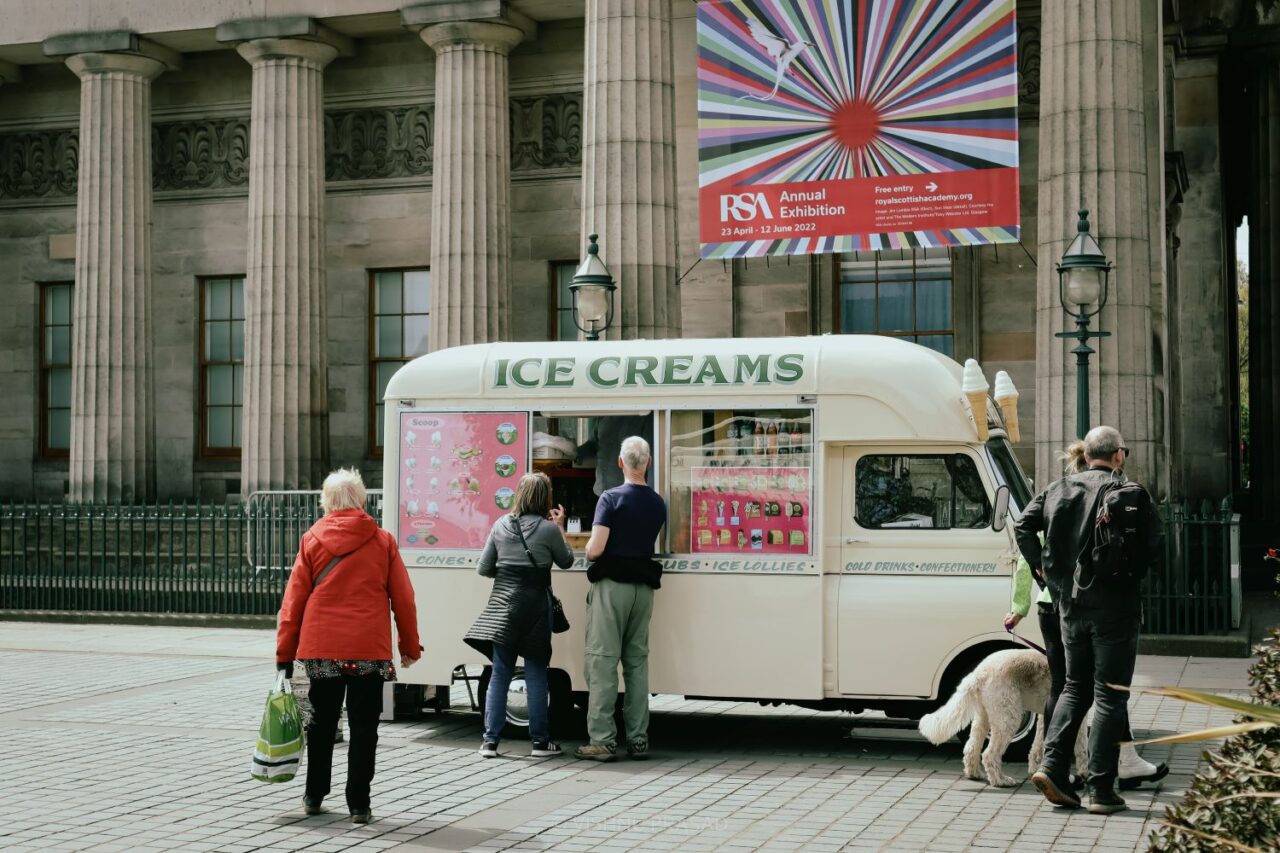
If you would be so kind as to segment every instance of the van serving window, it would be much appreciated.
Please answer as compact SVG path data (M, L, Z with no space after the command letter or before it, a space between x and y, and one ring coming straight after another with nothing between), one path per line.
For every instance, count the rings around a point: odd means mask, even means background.
M671 412L671 459L669 508L671 553L796 554L812 554L811 532L813 447L812 442L813 409L716 410L675 411Z
M990 523L991 510L984 486L972 459L964 454L931 455L872 455L859 458L855 471L855 519L861 527L873 529L917 528L922 529L971 529L985 527Z

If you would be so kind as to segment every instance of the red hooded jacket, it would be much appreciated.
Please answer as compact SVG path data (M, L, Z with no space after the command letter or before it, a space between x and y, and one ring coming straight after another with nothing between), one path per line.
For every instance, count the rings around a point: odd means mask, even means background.
M417 660L420 650L414 593L392 533L382 530L371 517L359 509L331 512L315 523L303 536L284 596L278 624L276 661L290 662L296 659L393 660L388 602L394 612L401 654ZM316 588L313 580L336 555L343 557Z

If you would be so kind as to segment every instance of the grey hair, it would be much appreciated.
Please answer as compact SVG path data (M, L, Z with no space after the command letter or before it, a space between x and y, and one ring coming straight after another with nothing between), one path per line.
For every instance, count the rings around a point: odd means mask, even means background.
M639 472L644 471L651 457L650 445L641 436L632 436L627 438L622 442L619 457L626 469Z
M340 468L330 473L323 482L320 500L321 509L326 514L342 510L357 509L363 510L366 504L367 492L360 473L355 468Z
M1084 440L1086 458L1093 460L1108 460L1122 448L1124 441L1119 431L1109 426L1100 426L1094 428L1087 433Z
M511 515L518 517L525 514L544 516L550 511L552 504L552 482L547 474L537 471L524 474L518 483Z

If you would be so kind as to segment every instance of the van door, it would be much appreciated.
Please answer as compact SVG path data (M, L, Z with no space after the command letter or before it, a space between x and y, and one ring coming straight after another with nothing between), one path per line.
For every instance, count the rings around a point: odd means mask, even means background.
M944 665L961 648L986 637L1003 637L1002 617L1008 611L1012 569L1008 536L990 529L995 485L980 455L968 447L844 447L841 525L841 573L838 609L838 684L842 695L932 696Z

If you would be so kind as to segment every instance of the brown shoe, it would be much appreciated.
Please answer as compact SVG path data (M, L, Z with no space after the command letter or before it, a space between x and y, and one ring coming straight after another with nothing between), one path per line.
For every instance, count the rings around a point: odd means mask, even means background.
M1034 785L1045 797L1049 802L1057 806L1075 809L1081 807L1081 800L1072 792L1070 784L1064 780L1055 780L1045 769L1039 769L1031 776L1031 780Z
M600 762L612 762L617 758L616 747L612 745L596 744L587 744L577 748L574 753L575 757L579 759L599 761Z

